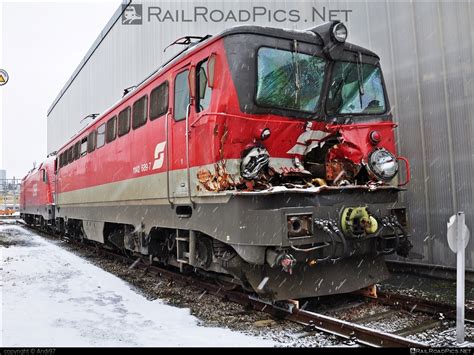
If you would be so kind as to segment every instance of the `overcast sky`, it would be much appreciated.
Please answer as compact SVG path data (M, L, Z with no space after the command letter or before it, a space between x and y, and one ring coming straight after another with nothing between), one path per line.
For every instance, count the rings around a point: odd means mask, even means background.
M90 47L120 4L121 0L44 2L36 1L25 2L0 0L0 68L5 69L10 77L6 85L0 87L0 169L6 169L8 178L23 177L36 160L38 164L46 157L46 116L48 108Z

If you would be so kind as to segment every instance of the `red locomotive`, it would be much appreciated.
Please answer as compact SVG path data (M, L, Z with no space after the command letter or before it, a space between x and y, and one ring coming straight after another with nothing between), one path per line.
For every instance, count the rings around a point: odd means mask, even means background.
M347 30L341 22L334 21L306 31L249 26L237 27L203 38L186 37L174 43L187 45L182 52L163 66L59 149L56 160L55 179L49 178L49 191L55 190L54 218L49 226L61 233L144 255L157 262L198 271L253 290L262 296L277 300L349 292L378 282L388 277L384 255L395 253L406 256L411 247L406 230L406 210L397 204L397 197L409 178L408 161L396 154L392 117L378 56L373 52L346 42ZM28 223L38 216L28 205L28 198L21 212ZM401 183L398 178L399 160L406 165L407 181ZM23 186L28 186L31 174L25 178Z
M54 217L55 207L54 203L55 185L55 158L49 158L38 167L33 169L22 179L20 189L20 209L23 219L30 224L37 224L45 227L54 223Z

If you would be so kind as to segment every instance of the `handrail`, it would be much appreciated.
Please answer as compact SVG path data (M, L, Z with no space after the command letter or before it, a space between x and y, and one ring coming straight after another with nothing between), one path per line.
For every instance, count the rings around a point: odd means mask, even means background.
M392 121L380 121L378 122L373 122L375 123L367 122L363 123L341 124L328 124L327 123L326 128L331 130L343 128L345 129L360 128L370 128L374 126L374 125L381 126L390 126L394 128L398 127L398 124Z
M307 248L298 248L296 245L295 247L291 241L289 242L290 246L293 250L298 251L304 252L308 252L324 248L331 245L332 244L328 242L324 242L322 243L324 244L313 247Z
M397 160L402 160L405 164L406 170L406 178L404 183L400 183L399 182L398 187L400 187L407 185L410 182L411 178L410 165L408 159L404 157L398 155Z
M204 117L209 116L225 116L235 118L243 119L253 121L257 121L261 122L265 121L264 119L260 118L255 118L248 116L244 116L240 115L230 114L222 112L208 112L201 114L198 118L191 123L191 127L192 127L199 121ZM300 122L300 121L294 119L290 120L270 119L272 120L267 120L269 121L279 123Z
M374 123L368 123L346 124L341 124L335 125L327 124L324 126L328 129L349 128L355 128L353 127L362 128L370 128L375 124L381 126L390 126L394 128L398 126L398 124L392 121L382 121ZM225 116L229 117L261 122L265 120L260 117L256 118L249 116L245 116L220 112L205 112L207 113L200 114L198 118L192 122L190 126L192 127L204 117L209 116ZM295 118L283 120L281 119L274 119L272 118L267 120L272 122L279 123L294 123L305 122L309 119L300 118L302 119ZM321 121L317 121L317 122L325 123Z
M187 174L188 196L191 203L193 207L193 209L195 205L191 195L191 187L190 168L189 147L189 133L190 135L189 126L189 114L191 106L191 102L187 105L186 112L185 126L186 132L185 131L186 141L186 156Z
M169 177L170 171L170 167L169 156L170 158L169 149L169 117L170 115L169 110L166 114L165 119L165 134L166 138L165 142L166 150L166 163L167 183L167 199L171 206L173 206L173 201L171 201L170 196L170 175Z

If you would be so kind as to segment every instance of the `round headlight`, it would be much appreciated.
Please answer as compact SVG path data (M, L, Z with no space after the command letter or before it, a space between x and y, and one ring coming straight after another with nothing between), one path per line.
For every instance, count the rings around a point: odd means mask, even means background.
M368 171L376 178L384 180L390 180L397 174L398 170L398 162L395 156L391 153L385 149L375 149L369 156Z
M343 23L339 22L333 27L332 32L333 36L335 40L341 43L343 43L346 41L348 32L346 27Z

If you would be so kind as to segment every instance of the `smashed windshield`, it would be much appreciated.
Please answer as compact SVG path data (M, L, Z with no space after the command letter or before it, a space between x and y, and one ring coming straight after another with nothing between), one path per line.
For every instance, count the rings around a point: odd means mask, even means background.
M326 103L326 111L328 115L347 114L383 114L386 110L386 102L383 88L380 68L374 65L368 64L360 64L348 62L336 62L334 65L328 96Z
M258 105L287 109L311 112L315 112L317 108L323 83L326 63L324 59L294 51L289 51L263 47L258 50L258 67L257 90L256 101Z

